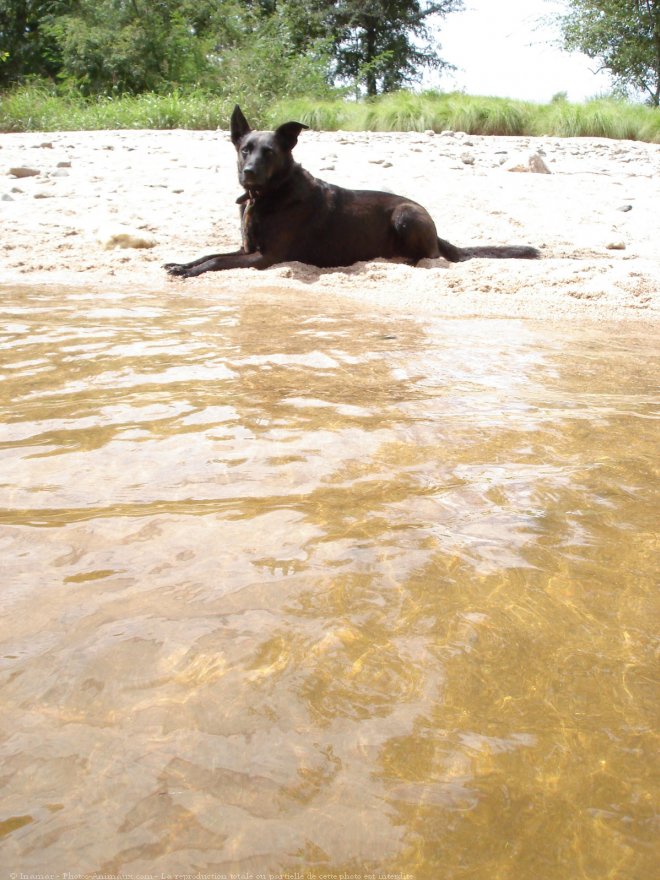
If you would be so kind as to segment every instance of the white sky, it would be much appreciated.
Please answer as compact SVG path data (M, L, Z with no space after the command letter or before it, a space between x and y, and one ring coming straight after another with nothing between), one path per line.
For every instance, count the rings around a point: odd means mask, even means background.
M439 87L444 90L464 90L467 94L501 96L547 103L557 92L567 91L569 100L577 102L610 90L610 78L604 73L594 74L598 63L579 53L566 53L555 47L559 32L557 27L539 20L565 9L566 4L560 0L465 0L465 11L450 14L440 23L441 58L454 64L459 69L453 74L432 74L424 79L424 87Z

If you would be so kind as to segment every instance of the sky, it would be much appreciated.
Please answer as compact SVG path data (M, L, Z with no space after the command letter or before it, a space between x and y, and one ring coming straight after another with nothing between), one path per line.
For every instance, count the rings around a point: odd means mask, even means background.
M463 90L468 94L500 96L547 103L557 92L568 92L568 100L578 102L610 90L611 82L605 73L594 74L598 63L579 53L566 53L556 47L560 29L541 20L564 10L566 5L562 0L465 0L465 11L450 14L441 22L439 36L441 57L459 68L452 74L429 74L424 81L424 87L438 87L444 90Z

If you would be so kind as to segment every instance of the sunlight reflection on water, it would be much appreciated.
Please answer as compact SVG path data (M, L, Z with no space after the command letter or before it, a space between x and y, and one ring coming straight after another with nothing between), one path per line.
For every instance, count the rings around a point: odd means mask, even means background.
M657 352L645 327L555 327L511 320L415 320L373 312L333 298L308 300L274 291L223 301L177 292L126 294L35 289L3 290L3 436L0 445L0 545L4 562L1 666L3 787L0 826L5 865L18 872L149 874L301 871L323 873L401 872L416 878L619 878L651 876L653 861L654 680L652 606L657 564Z

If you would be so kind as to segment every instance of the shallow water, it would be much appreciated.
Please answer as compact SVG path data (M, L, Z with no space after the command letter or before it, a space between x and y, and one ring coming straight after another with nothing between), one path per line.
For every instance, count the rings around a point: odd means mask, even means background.
M172 292L124 294L39 289L3 290L0 476L0 547L2 551L0 845L7 870L29 874L99 873L125 877L269 875L429 878L562 878L649 878L655 867L657 761L653 607L657 569L658 353L648 327L544 327L522 321L397 319L345 302L273 292L232 301L177 288Z

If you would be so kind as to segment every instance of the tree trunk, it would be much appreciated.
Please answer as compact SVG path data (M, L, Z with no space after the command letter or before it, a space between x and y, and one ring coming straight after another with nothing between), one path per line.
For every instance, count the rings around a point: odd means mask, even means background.
M366 57L367 67L366 76L367 96L374 97L378 93L376 73L373 66L373 62L376 56L376 31L372 28L367 28L365 34Z

